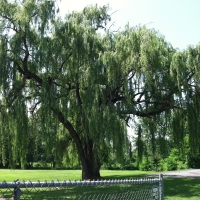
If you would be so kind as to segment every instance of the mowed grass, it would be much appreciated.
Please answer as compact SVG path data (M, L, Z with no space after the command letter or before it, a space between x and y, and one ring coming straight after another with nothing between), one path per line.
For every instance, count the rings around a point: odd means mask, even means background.
M27 181L29 180L34 181L38 181L38 180L42 181L47 180L45 181L57 180L61 181L68 180L81 180L81 170L10 170L0 169L0 182L6 181L11 182L17 179ZM200 179L196 178L197 179L185 178L164 178L164 194L165 200L200 200ZM155 172L148 172L133 170L128 171L112 170L102 170L101 175L103 179L133 179L143 177L150 174L155 174Z
M9 170L1 169L0 172L0 182L4 181L11 182L14 180L18 179L21 181L29 181L29 180L33 182L36 181L49 181L54 180L54 181L58 180L61 181L76 180L80 180L81 178L81 171L79 170Z
M200 178L164 178L164 194L165 200L200 200Z
M0 169L0 182L4 181L11 182L14 180L18 179L21 181L30 181L28 180L35 181L39 181L37 180L44 181L48 181L55 180L64 181L72 180L70 181L77 180L81 180L81 170L14 170ZM101 170L101 175L103 179L126 179L135 178L147 175L147 174L151 174L154 172L146 172L134 170L121 171L119 170Z

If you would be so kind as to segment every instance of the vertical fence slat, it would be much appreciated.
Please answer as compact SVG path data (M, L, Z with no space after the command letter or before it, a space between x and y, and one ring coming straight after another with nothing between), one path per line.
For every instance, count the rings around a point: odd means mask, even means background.
M159 180L160 194L160 200L164 200L164 185L163 178L163 174L160 174L159 176L160 182Z
M19 186L18 186L14 188L13 196L14 194L14 200L20 200L21 191L20 190Z

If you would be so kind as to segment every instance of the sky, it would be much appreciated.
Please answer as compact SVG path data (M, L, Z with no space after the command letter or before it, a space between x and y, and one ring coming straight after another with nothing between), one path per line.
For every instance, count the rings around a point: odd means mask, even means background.
M61 15L63 16L68 13L74 10L77 11L82 11L84 7L97 4L100 6L107 5L109 4L110 8L111 8L110 13L116 12L112 16L112 20L115 24L114 28L118 29L123 30L126 24L129 23L129 26L134 27L140 25L146 25L147 28L153 28L161 34L165 36L166 41L168 42L175 48L182 50L186 49L189 45L196 46L200 41L200 0L122 0L60 0L59 6Z

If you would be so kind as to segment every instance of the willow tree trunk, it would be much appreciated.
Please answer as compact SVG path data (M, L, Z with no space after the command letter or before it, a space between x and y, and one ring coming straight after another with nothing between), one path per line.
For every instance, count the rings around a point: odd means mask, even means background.
M84 158L81 158L82 166L82 180L86 180L87 179L91 180L95 179L100 179L100 171L101 163L98 156L97 151L94 144L92 140L88 140L90 141L85 142L84 147Z
M64 116L60 111L54 108L52 108L52 110L54 113L58 118L58 119L64 126L69 132L74 141L76 145L77 151L81 162L82 168L82 178L83 180L90 179L99 179L100 177L100 169L101 165L99 157L97 148L92 140L86 137L84 142L82 142L79 135L76 131L73 126Z

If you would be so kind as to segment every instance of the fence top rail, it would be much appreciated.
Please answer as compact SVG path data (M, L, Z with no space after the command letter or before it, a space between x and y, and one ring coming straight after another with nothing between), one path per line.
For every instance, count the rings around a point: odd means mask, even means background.
M53 181L53 180L49 182L45 181L42 182L38 181L37 182L27 181L8 182L4 181L0 183L0 188L14 188L18 187L22 188L37 187L54 187L73 186L82 186L107 185L126 184L140 184L153 183L157 183L161 181L162 177L163 176L159 176L159 178L153 178L135 179L116 180L100 180L94 181L96 180L90 181L92 180L74 181L62 181L56 180L58 181Z

